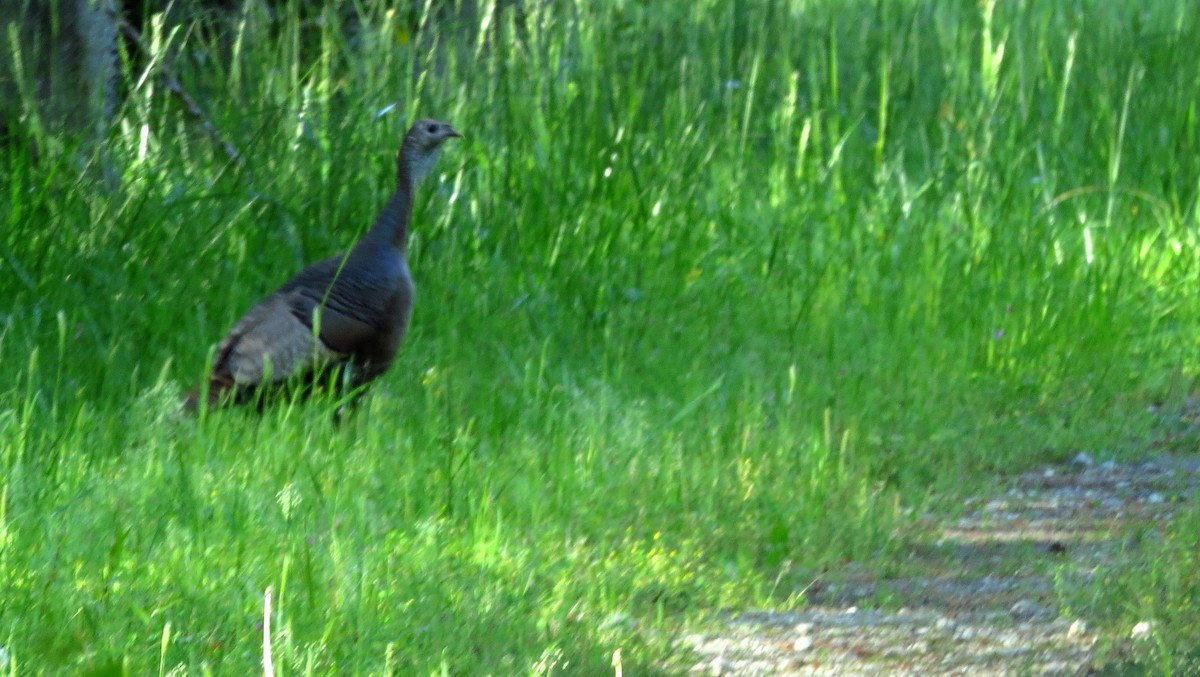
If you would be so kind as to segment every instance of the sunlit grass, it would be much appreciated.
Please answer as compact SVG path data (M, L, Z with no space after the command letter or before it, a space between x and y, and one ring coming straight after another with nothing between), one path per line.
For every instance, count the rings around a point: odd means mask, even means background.
M1082 449L1114 456L1136 451L1150 423L1145 403L1185 394L1197 352L1196 148L1197 23L1185 3L1161 1L1139 7L929 3L529 3L421 34L428 17L333 3L321 15L250 10L218 20L218 30L144 28L242 161L233 161L138 59L127 60L127 98L108 141L122 187L105 192L92 158L69 140L28 139L44 150L35 160L17 139L4 150L0 216L0 488L0 641L22 670L150 672L163 664L226 675L259 669L263 591L274 589L274 663L288 672L607 673L618 648L629 672L671 671L672 630L723 608L803 602L803 581L842 561L886 562L903 510L944 494L979 488L989 472L1070 457ZM393 182L394 147L413 116L448 119L468 137L446 153L418 200L411 254L418 295L412 330L398 360L347 426L335 427L325 401L189 420L174 410L179 394L200 379L211 347L239 314L305 264L343 249L367 228Z

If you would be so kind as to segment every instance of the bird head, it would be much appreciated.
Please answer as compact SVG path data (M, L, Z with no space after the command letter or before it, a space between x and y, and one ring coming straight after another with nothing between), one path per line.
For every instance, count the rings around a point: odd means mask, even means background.
M450 138L461 138L462 134L448 123L427 119L416 121L406 135L400 151L399 163L407 163L409 175L414 183L419 182L432 168L441 152L442 144Z

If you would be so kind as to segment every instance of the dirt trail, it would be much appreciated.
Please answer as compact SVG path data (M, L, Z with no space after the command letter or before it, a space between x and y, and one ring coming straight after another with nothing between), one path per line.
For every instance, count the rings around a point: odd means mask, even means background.
M1087 675L1095 661L1097 636L1086 618L1060 618L1054 592L1054 572L1070 572L1085 586L1091 573L1119 552L1128 527L1165 520L1184 501L1200 498L1200 458L1156 455L1134 464L1099 463L1082 453L1070 465L1023 474L996 496L968 501L960 518L926 517L930 537L911 549L901 570L915 574L880 580L848 570L818 582L809 592L810 604L798 610L744 613L730 618L721 632L688 636L684 641L698 656L692 674L741 676L790 675Z

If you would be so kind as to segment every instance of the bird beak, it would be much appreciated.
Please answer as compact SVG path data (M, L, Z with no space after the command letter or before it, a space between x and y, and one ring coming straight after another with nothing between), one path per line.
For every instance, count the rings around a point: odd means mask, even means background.
M450 125L449 132L446 138L463 138L463 135Z

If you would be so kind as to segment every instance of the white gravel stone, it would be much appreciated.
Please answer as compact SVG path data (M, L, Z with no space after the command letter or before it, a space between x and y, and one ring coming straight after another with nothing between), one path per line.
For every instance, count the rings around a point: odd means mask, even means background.
M1050 616L1053 612L1033 601L1028 599L1023 599L1013 604L1010 609L1010 613L1016 621L1029 621Z

